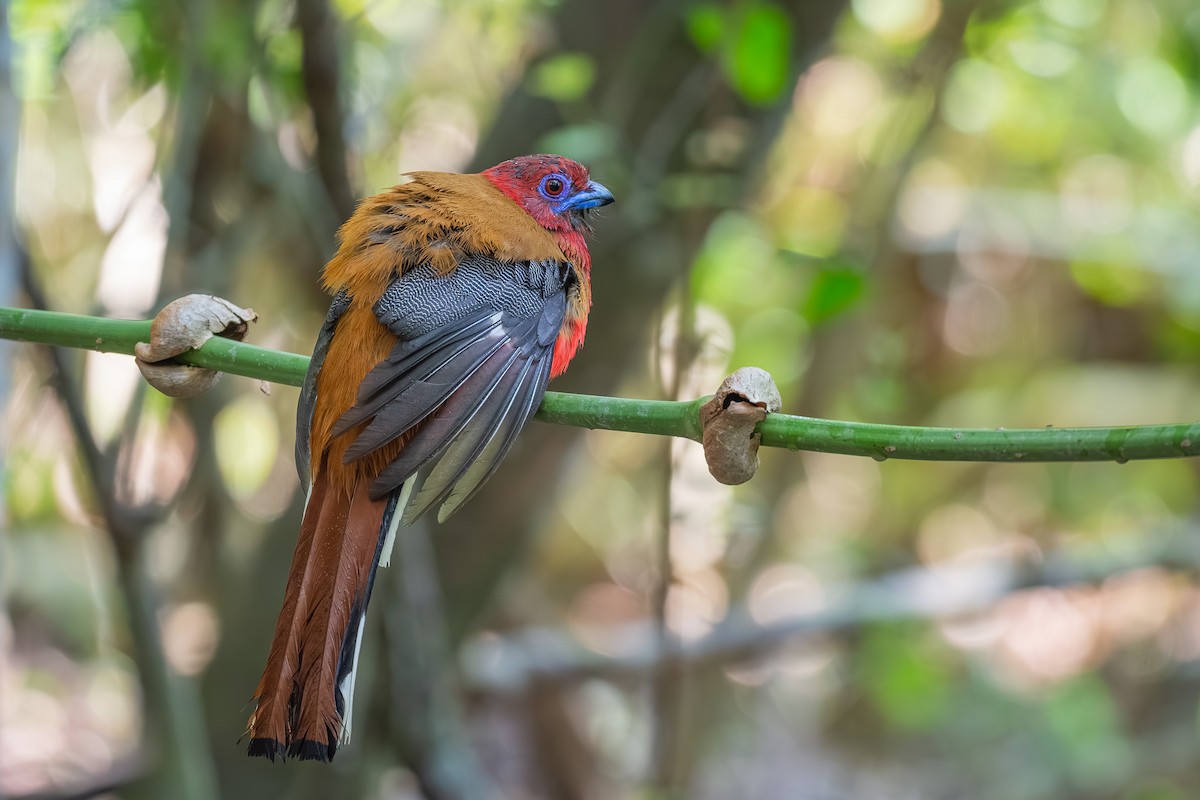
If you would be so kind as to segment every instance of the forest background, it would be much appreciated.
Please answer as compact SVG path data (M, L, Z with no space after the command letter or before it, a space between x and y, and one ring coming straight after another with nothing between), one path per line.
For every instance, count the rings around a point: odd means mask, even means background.
M1191 0L741 0L718 2L612 0L0 0L0 303L141 319L183 293L212 292L259 312L250 342L308 353L327 304L316 277L355 201L418 169L475 170L524 152L559 152L586 162L619 200L598 219L593 243L595 306L585 349L555 390L641 397L700 397L739 365L769 369L791 414L916 425L1033 427L1194 421L1200 385L1200 11ZM1087 464L915 463L773 450L749 485L715 485L694 443L535 424L485 491L445 526L419 529L403 566L380 574L364 649L354 740L329 767L249 761L239 740L279 603L302 504L291 459L296 390L228 376L206 396L175 402L143 386L131 358L3 345L0 369L5 441L0 577L0 795L16 798L888 798L1172 800L1200 796L1200 472L1191 460Z

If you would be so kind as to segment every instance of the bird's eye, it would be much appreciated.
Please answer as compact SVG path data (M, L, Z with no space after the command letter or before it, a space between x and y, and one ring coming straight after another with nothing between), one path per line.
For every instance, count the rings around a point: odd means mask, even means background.
M560 178L552 176L545 180L543 187L546 194L551 197L556 197L562 194L565 188L565 184Z

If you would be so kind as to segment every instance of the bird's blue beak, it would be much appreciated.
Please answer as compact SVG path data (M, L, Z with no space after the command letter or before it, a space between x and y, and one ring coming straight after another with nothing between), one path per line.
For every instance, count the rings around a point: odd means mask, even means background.
M571 210L581 210L594 208L614 203L614 197L609 189L597 182L590 180L583 189L571 197L567 204Z

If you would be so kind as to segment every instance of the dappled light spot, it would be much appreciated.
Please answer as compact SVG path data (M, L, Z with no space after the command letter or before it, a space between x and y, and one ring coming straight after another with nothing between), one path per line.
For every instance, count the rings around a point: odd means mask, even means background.
M655 343L662 383L666 386L678 387L678 397L692 398L714 393L728 373L728 359L734 343L734 334L729 320L721 311L707 304L696 304L684 324L678 307L669 307L664 312ZM698 345L694 351L689 347L680 348L681 334ZM686 359L683 364L678 363L681 356Z
M1012 328L1012 308L1007 298L991 287L974 281L963 281L952 287L948 296L943 325L943 335L946 345L952 349L965 355L978 357L992 355L1005 347Z
M965 220L959 233L956 252L959 263L966 272L974 278L998 289L1011 287L1027 276L1032 267L1031 250L1031 232L1019 216L1005 209L995 208Z
M805 553L805 564L815 569L834 566L822 563L827 557L835 562L848 555L856 538L861 535L881 494L882 484L879 464L869 459L856 459L822 453L806 452L799 455L805 466L806 479L789 489L774 510L775 534L790 553Z
M1200 125L1192 130L1184 142L1181 153L1180 166L1184 180L1191 188L1200 187Z
M814 572L797 565L784 563L771 566L764 570L754 579L748 594L747 607L752 619L763 626L792 618L814 614L825 608L827 603L822 582Z
M914 41L926 35L936 24L941 14L942 8L940 0L853 0L852 7L855 15L865 26L890 43L902 44Z
M46 781L49 764L65 756L68 743L68 723L65 706L57 696L43 689L27 685L18 692L6 694L6 706L10 708L13 718L5 726L2 741L5 748L5 792L29 793L42 787Z
M1060 75L1071 69L1078 62L1079 54L1076 49L1064 43L1043 39L1024 39L1011 42L1008 46L1008 52L1017 65L1030 74L1041 77L1052 77Z
M65 454L54 461L53 472L53 486L57 509L65 521L78 526L88 526L92 519L74 472L74 465L70 457Z
M231 494L238 507L248 518L262 522L272 521L280 517L287 511L300 487L295 471L294 460L290 451L280 447L268 474L252 495L238 491Z
M434 32L443 14L440 4L431 0L354 0L348 4L354 14L362 14L371 26L390 39L417 43Z
M191 676L202 673L214 655L219 640L220 626L216 613L211 605L201 602L187 602L164 609L160 614L164 654L171 666L178 674Z
M105 774L120 760L129 759L136 746L142 721L136 703L137 686L128 664L99 661L84 664L74 663L62 652L26 642L14 650L10 645L7 626L0 622L0 643L11 658L0 666L0 745L4 753L0 784L6 795L36 795L76 783L87 776Z
M410 113L414 115L411 124L405 127L400 135L399 159L396 167L398 173L420 170L459 171L467 165L476 146L479 123L472 107L451 96L426 98L415 104Z
M1102 19L1106 10L1106 3L1096 0L1041 0L1040 5L1052 19L1062 24L1077 28L1083 28L1094 25Z
M1163 493L1157 492L1152 483L1139 485L1129 486L1127 490L1110 498L1102 505L1097 523L1105 545L1115 555L1122 555L1131 551L1138 552L1147 547L1155 540L1144 532L1165 529L1174 518L1164 499ZM1142 532L1142 536L1131 536L1130 532Z
M1005 621L998 615L989 610L981 613L959 616L939 621L937 627L943 639L951 645L961 650L974 651L985 650L994 646L1003 632Z
M304 131L296 123L289 121L281 121L278 126L276 141L283 159L294 169L299 170L306 169L311 153L313 143L310 136L306 136Z
M732 682L739 685L750 687L759 687L768 683L775 673L773 664L765 659L761 661L753 661L742 664L732 664L723 669L725 676Z
M826 637L815 636L797 639L787 644L774 654L772 664L782 683L795 690L807 686L813 701L818 701L823 693L830 690L832 681L836 680L835 668L840 650L837 640Z
M980 508L1001 527L1026 534L1043 529L1045 525L1051 491L1051 480L1047 465L1029 464L1015 470L1006 466L994 465L989 468L983 482ZM1031 557L1038 558L1041 554L1041 549L1033 539L1025 538L1023 542Z
M653 539L656 523L654 516L646 513L646 508L661 501L645 486L635 484L618 469L606 473L601 481L592 484L582 483L583 489L570 493L558 507L572 532L582 540L586 548L601 560L608 573L619 586L639 591L646 590L653 585L657 575L653 557ZM646 437L638 437L646 448L632 448L633 457L642 456L642 462L653 457L653 443ZM589 453L592 440L600 437L602 432L588 433L589 449L582 452L585 458ZM573 469L579 470L584 467L578 461Z
M922 563L931 568L950 567L1009 560L1020 554L1020 542L1012 535L998 529L992 519L977 508L963 503L953 503L936 508L921 521L917 536L917 551Z
M737 363L754 365L767 371L778 384L787 385L801 376L811 356L805 344L808 337L808 326L797 311L783 306L765 309L749 316L737 330ZM712 393L716 387L710 385L702 394Z
M1162 138L1178 132L1191 115L1192 105L1187 86L1173 66L1156 57L1144 56L1130 61L1119 73L1116 85L1116 97L1118 106L1129 122L1145 134Z
M118 433L141 378L133 359L119 354L88 352L85 357L84 383L86 392L85 399L86 409L96 438L103 442L109 442Z
M764 211L767 219L778 232L779 246L793 252L816 257L828 257L835 253L841 242L849 217L849 209L843 199L832 191L812 186L797 186Z
M719 215L710 226L692 267L692 280L693 292L698 301L729 311L759 308L766 303L768 284L761 280L762 267L775 261L775 249L769 229L758 219L742 211L728 211Z
M1098 634L1098 604L1091 590L1066 590L1043 588L1019 593L1002 601L996 612L1003 628L998 651L1007 675L1019 687L1063 680L1094 665L1106 653Z
M745 119L734 116L724 116L715 120L706 128L698 131L689 136L685 145L689 160L695 165L705 167L728 167L735 163L745 150L749 142L750 131Z
M1110 234L1125 230L1131 223L1133 211L1133 177L1129 164L1121 158L1106 154L1087 156L1072 165L1060 180L1060 199L1062 204L1064 219L1073 225L1095 233Z
M842 57L832 57L819 62L806 71L797 86L794 100L799 117L816 135L834 137L851 134L866 124L879 113L882 87L878 76L872 67L860 60Z
M566 613L567 628L585 647L609 656L631 655L645 644L644 638L630 623L647 620L648 610L643 600L637 593L612 583L593 583L575 594Z
M64 65L64 76L74 98L85 142L85 153L92 180L92 201L97 224L107 234L113 233L146 193L157 193L157 180L153 175L157 150L154 134L167 109L168 92L160 82L144 90L135 83L129 58L117 36L109 29L92 29L71 49ZM121 306L109 307L115 311Z
M957 168L948 162L931 158L914 167L903 187L896 213L896 220L904 237L919 240L934 240L947 236L957 229L966 213L969 199L965 184L965 178Z
M1100 589L1101 619L1105 631L1116 644L1125 644L1157 634L1167 624L1183 599L1181 580L1162 568L1150 567L1112 576L1104 581Z
M1167 655L1179 662L1200 662L1200 589L1193 585L1182 590L1176 610L1157 637L1157 644Z
M133 440L122 448L118 460L118 479L115 486L118 498L123 502L138 505L153 503L166 505L176 496L191 473L197 444L190 420L181 414L166 412L162 414L148 414L143 417ZM164 406L170 401L160 400Z
M1009 95L1006 75L995 66L983 60L968 58L957 63L950 74L943 92L944 98L941 112L947 123L965 133L981 133L987 130L1004 114Z
M254 495L271 474L279 447L279 434L277 417L267 397L246 393L222 408L214 422L214 428L217 462L226 487L233 496L244 500Z
M600 754L609 765L617 767L626 774L634 774L645 769L652 750L651 739L652 731L648 715L644 714L630 695L603 681L588 681L580 687L569 709L579 722L579 727L597 747Z
M496 676L499 681L512 680L520 676L520 671L527 666L526 659L519 648L508 643L503 636L494 631L485 630L468 637L459 649L458 660L462 665L464 673L468 676L482 674ZM540 638L538 629L524 632L526 638Z
M671 632L685 641L694 641L708 634L726 613L728 606L728 589L722 577L714 570L692 572L671 585L668 591L665 613L667 626Z
M730 488L723 487L713 488L700 451L700 465L706 470L701 474L697 468L690 471L695 475L707 478L710 483L708 490L702 490L697 479L691 492L673 491L673 505L677 503L677 515L672 521L671 530L670 555L673 568L679 573L686 574L706 570L718 562L725 554L728 531L726 524Z
M157 295L167 241L167 217L157 186L152 186L138 196L129 209L121 225L110 240L100 264L100 280L97 292L99 298L109 313L120 315L139 316L151 310Z

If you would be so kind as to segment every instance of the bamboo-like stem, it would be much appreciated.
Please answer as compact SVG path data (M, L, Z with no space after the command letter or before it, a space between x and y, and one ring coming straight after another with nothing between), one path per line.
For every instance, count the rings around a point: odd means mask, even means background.
M1114 427L1010 429L960 429L850 422L771 413L758 429L764 446L873 457L877 460L894 459L997 462L1118 461L1200 456L1200 422ZM658 401L547 392L536 418L559 425L701 439L699 409L705 398L689 401ZM135 343L149 339L150 322L113 319L0 307L0 338L132 355ZM308 357L215 337L198 350L179 356L179 362L282 384L300 386L307 368Z

